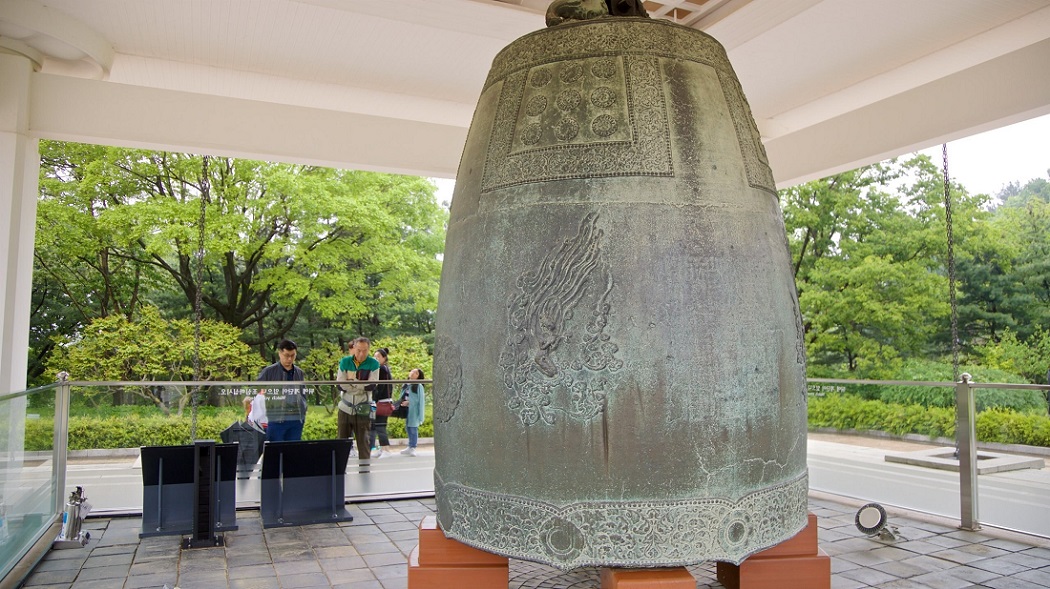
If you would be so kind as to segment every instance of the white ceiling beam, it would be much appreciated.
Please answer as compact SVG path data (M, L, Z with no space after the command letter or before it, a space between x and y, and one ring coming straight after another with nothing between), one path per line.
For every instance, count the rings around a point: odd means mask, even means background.
M1050 113L1050 77L1046 73L1050 58L1050 40L1046 40L825 121L764 142L777 185L783 188L876 162L1045 114Z
M356 169L448 178L454 178L467 132L467 127L407 120L119 84L38 73L32 77L30 133L36 137L101 144L321 165L346 169Z

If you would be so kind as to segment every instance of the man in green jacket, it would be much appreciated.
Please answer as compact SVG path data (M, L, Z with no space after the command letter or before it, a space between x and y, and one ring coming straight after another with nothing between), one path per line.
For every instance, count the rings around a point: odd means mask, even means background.
M349 344L349 355L341 359L336 381L369 382L373 384L353 384L339 385L340 393L337 418L337 435L341 438L348 438L352 435L357 444L359 459L366 460L370 458L370 446L368 437L374 412L374 407L371 395L379 378L380 370L379 362L370 355L370 339L363 337L358 337Z

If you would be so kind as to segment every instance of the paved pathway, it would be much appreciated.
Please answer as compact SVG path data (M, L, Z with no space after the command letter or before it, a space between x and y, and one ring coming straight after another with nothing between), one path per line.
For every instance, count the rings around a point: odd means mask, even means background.
M271 529L263 529L257 511L238 512L238 530L226 533L226 547L181 550L176 536L139 539L140 518L91 519L84 524L93 533L89 544L81 549L51 551L30 576L25 587L37 589L141 589L145 588L214 589L289 589L293 588L400 589L407 588L407 556L417 542L417 524L435 509L433 499L411 500L351 504L354 522ZM889 508L890 520L904 538L896 543L866 537L854 527L854 514L860 503L814 492L809 503L818 518L820 547L832 557L832 588L1043 589L1050 587L1050 540L990 529L975 533L957 530L952 521ZM583 589L599 587L597 569L590 568L564 572L542 565L512 559L509 589ZM722 588L715 579L713 563L692 567L698 589Z

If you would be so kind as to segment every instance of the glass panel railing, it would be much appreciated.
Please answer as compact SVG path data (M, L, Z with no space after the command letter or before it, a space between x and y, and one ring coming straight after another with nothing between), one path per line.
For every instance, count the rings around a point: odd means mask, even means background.
M867 457L860 457L860 451L831 458L820 455L821 441L810 445L811 488L835 494L876 501L960 520L963 529L977 529L980 523L1050 537L1050 508L1042 498L1050 491L1050 420L1046 403L1050 385L971 383L967 374L962 382L871 381L809 379L809 419L811 429L849 432L925 442L927 447L907 450L870 450Z
M70 382L71 394L68 429L69 450L68 487L84 486L96 514L138 513L142 511L142 467L139 448L145 446L171 446L192 444L196 440L238 443L238 507L258 507L260 466L258 451L265 436L247 422L246 399L253 399L258 391L265 391L266 411L271 422L284 416L299 419L299 405L282 401L284 389L301 390L307 401L302 440L336 439L338 386L334 381L309 381L301 383L240 382ZM433 493L433 453L426 454L419 460L405 461L396 456L391 460L365 462L358 461L356 445L347 467L347 499L410 496ZM407 437L403 419L389 418L386 434L397 442ZM428 395L427 419L419 430L422 438L432 438L432 404ZM385 381L396 398L404 380ZM429 388L431 380L418 381ZM355 476L367 472L368 478Z
M64 471L51 447L54 436L53 417L58 386L51 385L0 397L0 578L4 578L49 528L57 517L58 490L62 484L56 476Z

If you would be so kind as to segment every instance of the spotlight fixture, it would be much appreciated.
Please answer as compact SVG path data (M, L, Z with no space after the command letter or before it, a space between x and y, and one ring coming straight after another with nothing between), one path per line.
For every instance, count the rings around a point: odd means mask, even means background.
M855 524L858 530L870 537L878 536L881 540L895 541L901 539L896 526L888 526L888 516L883 506L877 503L870 503L861 507L858 511L855 518Z

